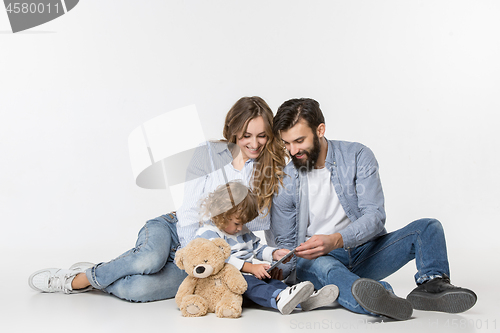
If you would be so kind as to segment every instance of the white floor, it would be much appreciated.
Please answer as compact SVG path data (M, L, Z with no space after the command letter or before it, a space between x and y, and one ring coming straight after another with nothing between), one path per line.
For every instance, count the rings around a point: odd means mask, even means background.
M249 332L338 331L352 330L361 332L377 330L387 332L431 332L483 332L494 332L500 330L500 314L499 289L496 279L500 271L495 267L482 271L481 276L473 277L469 270L475 268L475 264L464 257L464 262L470 262L472 266L458 265L454 268L455 284L473 289L478 295L478 302L475 307L465 313L454 315L450 314L415 311L412 318L405 322L395 322L386 319L354 314L336 305L304 313L297 311L288 316L284 316L275 311L256 307L245 308L240 319L221 319L212 314L199 318L185 318L181 316L173 300L139 304L126 302L97 291L74 295L54 294L41 294L30 289L27 283L28 276L35 270L49 266L48 263L70 266L74 260L75 253L62 254L58 251L45 250L36 251L24 249L18 251L13 259L4 251L1 280L3 286L0 316L0 331L5 332L148 332L158 331L163 332L187 331L191 328L211 332L223 332L229 330L242 333ZM398 296L405 296L413 287L412 278L415 265L411 262L398 272L385 280L392 284ZM90 257L95 257L96 253L90 253Z

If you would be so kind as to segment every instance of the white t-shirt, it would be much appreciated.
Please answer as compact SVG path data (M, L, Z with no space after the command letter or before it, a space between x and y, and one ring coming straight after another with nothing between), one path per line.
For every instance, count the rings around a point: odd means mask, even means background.
M332 234L339 231L349 225L351 222L347 216L339 200L333 184L330 179L331 175L330 170L326 168L314 169L307 173L308 181L309 221L306 236L306 240L316 234Z

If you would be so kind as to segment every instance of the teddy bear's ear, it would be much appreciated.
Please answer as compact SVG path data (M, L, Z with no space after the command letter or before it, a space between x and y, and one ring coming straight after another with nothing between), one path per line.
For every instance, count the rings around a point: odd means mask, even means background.
M220 238L217 238L212 240L212 242L220 248L226 260L229 257L231 253L231 249L227 242L224 239Z
M175 260L176 265L182 270L184 270L183 258L184 254L184 249L181 249L176 251Z

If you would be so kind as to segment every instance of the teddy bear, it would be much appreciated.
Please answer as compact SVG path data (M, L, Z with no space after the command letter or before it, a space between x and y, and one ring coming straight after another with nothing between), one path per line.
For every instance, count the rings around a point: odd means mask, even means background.
M240 271L232 265L225 262L231 253L231 248L224 239L216 239L210 240L202 238L195 238L185 247L176 252L175 261L177 266L188 274L180 286L175 297L175 301L183 316L188 317L196 317L203 316L208 312L215 313L218 318L239 318L242 311L242 294L247 290L247 284Z

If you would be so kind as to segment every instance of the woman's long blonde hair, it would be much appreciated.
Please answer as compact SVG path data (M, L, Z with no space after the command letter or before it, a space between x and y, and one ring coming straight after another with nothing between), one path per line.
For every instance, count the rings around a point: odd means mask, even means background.
M268 139L261 153L255 162L253 173L253 184L252 189L258 198L259 211L263 212L266 207L269 213L272 204L273 194L278 192L279 186L282 185L283 171L285 164L285 150L280 140L276 139L273 133L273 114L267 103L260 97L255 96L253 97L244 97L238 100L229 111L226 116L223 132L224 138L230 143L236 144L237 139L241 139L241 136L246 132L248 124L251 120L261 115L265 124L265 132Z

